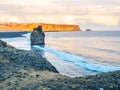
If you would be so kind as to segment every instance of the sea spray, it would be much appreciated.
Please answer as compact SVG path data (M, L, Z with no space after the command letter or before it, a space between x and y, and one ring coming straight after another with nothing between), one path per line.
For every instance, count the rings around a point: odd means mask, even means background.
M43 51L52 53L57 56L60 60L69 61L67 62L72 62L77 65L78 65L83 68L87 70L92 72L96 72L100 73L103 72L107 72L111 71L120 70L120 67L110 66L106 66L97 64L93 64L88 62L87 59L86 59L83 57L72 54L71 54L61 51L47 47L48 46L43 47L35 45L33 47L38 49L39 50L43 50Z

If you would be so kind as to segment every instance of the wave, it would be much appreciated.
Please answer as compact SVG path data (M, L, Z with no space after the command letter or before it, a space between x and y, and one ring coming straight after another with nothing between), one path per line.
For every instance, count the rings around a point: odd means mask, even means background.
M42 47L40 46L34 45L33 47L39 50L43 50L43 51L52 53L57 56L60 60L69 61L67 62L72 62L77 65L78 65L83 68L87 70L92 72L96 72L100 73L103 72L107 72L111 71L120 70L120 67L110 66L106 66L97 64L93 64L88 62L87 59L86 59L83 57L72 54L67 53L65 52L50 48L45 46L46 47Z

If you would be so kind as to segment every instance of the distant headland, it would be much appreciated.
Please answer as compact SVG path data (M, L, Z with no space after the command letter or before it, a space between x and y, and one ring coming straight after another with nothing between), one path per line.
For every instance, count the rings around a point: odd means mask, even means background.
M36 26L41 25L43 27L43 31L49 31L47 32L52 31L81 31L81 27L80 29L79 25L75 25L61 24L54 24L40 23L15 23L12 22L8 23L0 23L0 31L10 30L13 31L11 30L16 31L18 30L23 31L32 31L34 27L38 27Z
M93 31L90 29L86 29L86 31Z

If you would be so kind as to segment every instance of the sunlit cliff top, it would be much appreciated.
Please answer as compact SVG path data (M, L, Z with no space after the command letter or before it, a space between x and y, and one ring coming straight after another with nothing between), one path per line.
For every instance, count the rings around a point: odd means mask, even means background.
M81 31L80 27L78 26L80 25L75 25L61 24L54 24L40 23L0 23L0 30L5 30L3 31L8 30L17 30L28 31L32 31L33 29L34 28L38 26L38 25L42 25L43 29L43 31Z

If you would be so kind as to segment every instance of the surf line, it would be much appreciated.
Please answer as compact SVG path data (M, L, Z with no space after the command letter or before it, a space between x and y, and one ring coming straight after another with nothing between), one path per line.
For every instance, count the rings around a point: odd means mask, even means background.
M107 72L111 71L120 70L120 67L111 66L107 66L96 64L89 63L85 58L72 54L67 53L65 52L50 48L45 46L46 47L42 47L40 46L34 45L33 47L39 50L43 50L43 51L52 53L57 56L60 60L69 61L67 62L72 62L77 65L78 65L87 70L92 72L96 72L100 73L103 72Z

